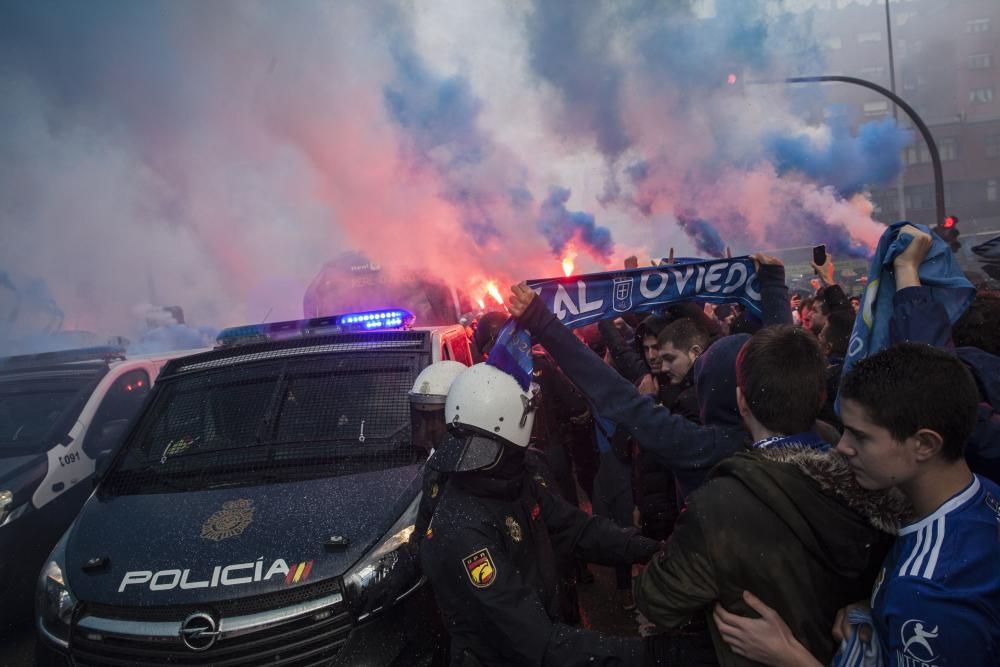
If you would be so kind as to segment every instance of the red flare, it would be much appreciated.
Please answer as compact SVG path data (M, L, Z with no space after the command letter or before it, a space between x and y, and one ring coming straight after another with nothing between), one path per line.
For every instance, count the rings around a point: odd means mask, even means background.
M577 253L571 249L567 249L566 255L561 260L563 272L566 277L568 277L573 274L575 266L575 260Z
M489 295L495 300L497 304L504 305L504 301L502 296L494 281L489 281L486 286L486 290Z

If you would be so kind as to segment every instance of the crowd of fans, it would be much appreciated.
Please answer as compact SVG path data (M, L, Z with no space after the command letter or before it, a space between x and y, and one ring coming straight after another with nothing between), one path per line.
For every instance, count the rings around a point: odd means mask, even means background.
M570 332L524 284L512 288L509 311L532 336L541 403L531 438L562 497L574 505L592 504L592 511L663 545L645 566L616 565L617 604L640 622L645 664L902 665L1000 665L1000 414L1000 294L982 290L954 326L919 279L919 269L932 245L931 236L907 227L913 242L894 262L896 282L890 345L842 373L861 299L834 282L828 266L815 266L820 284L815 294L789 294L780 260L755 254L764 315L759 321L738 305L676 304L661 312L626 316ZM577 623L575 585L591 579L584 559L568 557L559 566L563 623ZM488 354L507 315L491 313L480 321L473 340L481 353Z

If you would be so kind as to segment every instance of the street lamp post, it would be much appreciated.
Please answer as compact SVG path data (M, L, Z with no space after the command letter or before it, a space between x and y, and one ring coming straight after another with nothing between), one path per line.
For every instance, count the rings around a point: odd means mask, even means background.
M893 92L881 86L869 81L853 77L834 75L821 75L819 76L810 76L792 77L784 79L784 83L839 82L861 86L876 91L888 98L907 114L926 142L930 156L935 179L935 196L937 217L936 224L941 224L945 218L945 205L943 171L939 154L934 138L926 125L913 108Z

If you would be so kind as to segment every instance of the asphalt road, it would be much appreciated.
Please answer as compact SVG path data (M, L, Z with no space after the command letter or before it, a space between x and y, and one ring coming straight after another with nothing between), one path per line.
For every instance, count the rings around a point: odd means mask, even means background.
M33 628L29 625L15 628L4 627L0 633L0 667L23 667L32 665L34 661L34 635Z

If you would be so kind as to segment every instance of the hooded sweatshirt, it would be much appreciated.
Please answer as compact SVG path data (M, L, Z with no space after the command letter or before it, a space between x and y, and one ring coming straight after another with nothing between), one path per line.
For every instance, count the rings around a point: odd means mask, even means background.
M738 454L719 464L703 487L691 496L665 551L648 565L640 579L636 597L639 608L650 621L664 628L680 628L692 621L703 622L718 600L732 613L755 616L742 600L742 591L750 590L780 614L795 635L823 664L828 664L836 649L830 631L839 608L867 597L902 516L906 511L906 500L897 492L869 492L858 486L845 459L835 451L791 445ZM732 653L708 617L707 622L719 663L728 667L756 664Z

